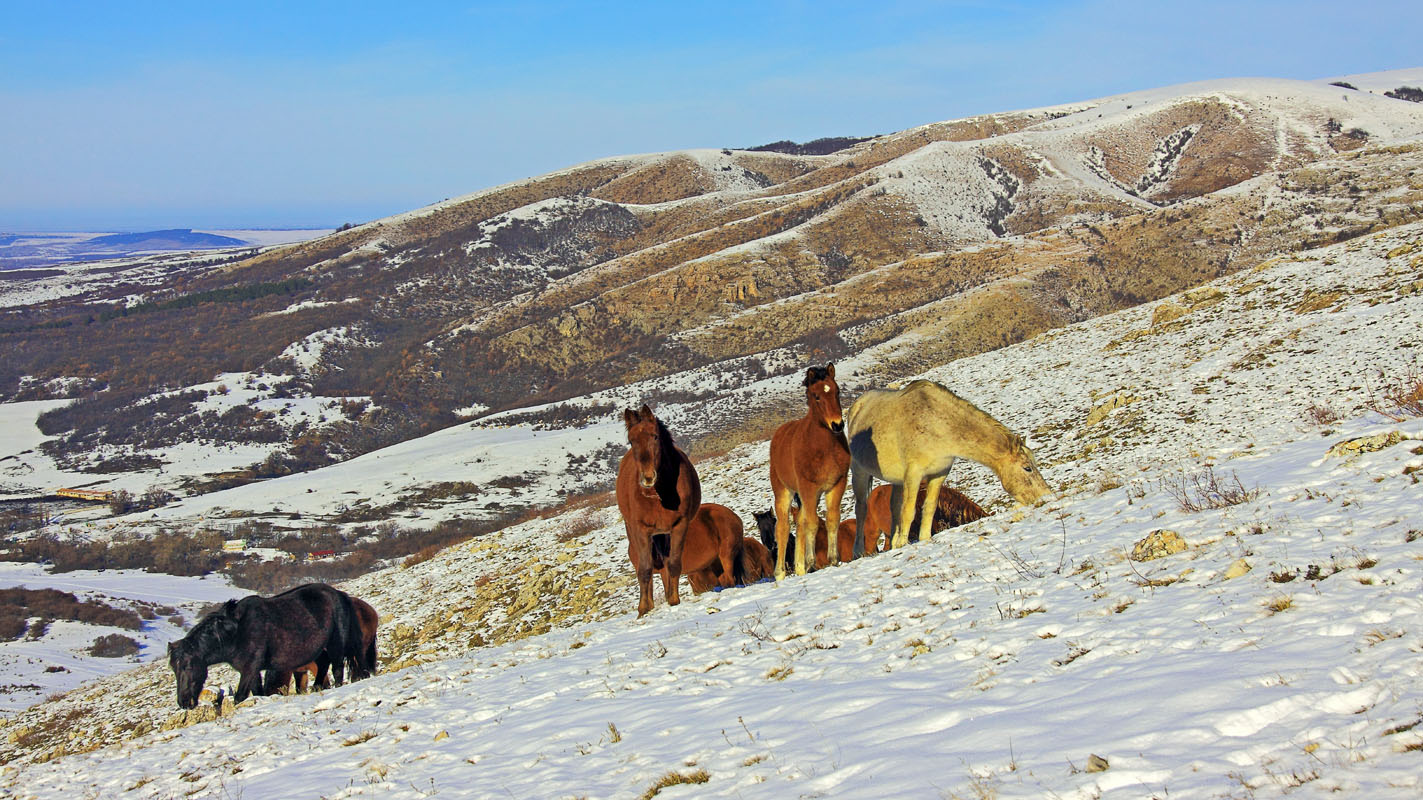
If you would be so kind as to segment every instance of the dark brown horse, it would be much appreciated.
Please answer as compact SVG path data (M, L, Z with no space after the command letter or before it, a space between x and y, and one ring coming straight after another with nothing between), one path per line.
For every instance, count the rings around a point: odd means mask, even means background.
M774 508L754 513L760 538L768 552L773 555L781 552L775 538L776 518ZM818 521L813 551L814 568L819 569L829 564L828 544L828 536L824 521ZM793 569L792 557L796 547L796 535L792 533L787 536L787 548L784 552L784 558L780 559L784 569ZM849 552L843 547L839 547L838 552L842 561L850 560ZM799 512L799 505L792 505L792 513ZM840 528L843 532L846 523L842 521ZM853 529L851 529L851 542L853 543Z
M681 574L686 531L701 503L700 483L691 461L674 443L665 426L645 404L639 411L625 410L624 417L630 449L621 460L616 486L618 506L626 527L629 557L635 570L639 586L638 617L647 614L653 607L651 579L654 568L662 573L664 590L669 606L680 603L678 582ZM653 548L653 536L667 535L667 547Z
M772 436L770 451L770 474L776 518L775 540L777 553L788 553L791 507L799 499L800 509L796 522L795 572L804 575L815 536L806 534L824 524L829 529L839 529L840 501L846 489L850 459L834 366L830 363L825 368L811 367L803 382L806 390L807 412L803 418L782 424ZM776 577L779 581L785 574L784 561L777 559ZM826 503L826 516L823 524L817 512L822 497Z
M349 597L355 612L360 634L360 660L347 658L346 667L351 671L351 680L360 680L374 673L376 666L376 639L379 616L373 607L360 598ZM298 693L306 692L308 676L311 680L313 688L328 689L330 685L328 673L331 663L331 655L324 651L316 660L291 672L268 670L265 675L263 693L270 695L284 690L295 679Z
M700 594L716 586L729 588L745 581L738 579L738 557L741 551L744 532L742 521L737 514L725 506L712 503L702 503L687 529L683 550L682 566L694 593Z
M210 665L226 662L241 674L233 702L241 702L256 690L264 690L263 671L290 672L328 652L336 685L343 683L345 662L349 659L361 660L359 624L353 604L348 595L325 584L306 584L270 598L255 595L229 601L202 619L184 638L168 645L169 664L176 676L178 705L186 710L196 707Z

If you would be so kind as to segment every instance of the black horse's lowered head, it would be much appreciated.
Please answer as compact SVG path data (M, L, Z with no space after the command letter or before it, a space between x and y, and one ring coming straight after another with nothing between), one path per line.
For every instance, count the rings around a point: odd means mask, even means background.
M230 614L235 605L234 601L229 601L221 609L206 616L183 639L169 643L167 650L170 667L175 675L178 706L186 710L196 708L207 677L208 666L228 659L228 643L236 632L237 622Z

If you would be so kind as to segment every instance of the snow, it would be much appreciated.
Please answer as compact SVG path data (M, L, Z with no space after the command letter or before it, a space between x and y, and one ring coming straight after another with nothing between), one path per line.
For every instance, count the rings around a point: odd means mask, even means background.
M18 797L72 796L92 792L158 797L190 793L249 797L638 796L666 773L705 770L706 783L664 789L658 797L928 797L1070 798L1346 796L1414 799L1423 789L1417 754L1423 718L1423 538L1417 528L1423 419L1390 420L1375 411L1382 383L1406 376L1423 341L1423 294L1416 291L1420 223L1249 269L1169 300L1190 311L1175 324L1151 327L1152 303L928 371L1022 433L1027 433L1057 498L1034 508L1011 509L986 469L959 465L949 480L999 513L916 545L801 577L684 599L636 620L630 588L616 598L611 617L498 646L471 649L456 635L436 642L439 658L315 696L263 698L216 722L155 734L44 764L11 764L0 785ZM601 527L581 539L559 544L564 519L538 520L452 548L413 568L378 572L347 585L381 610L384 628L459 615L470 585L540 551L627 572L616 515L602 511ZM293 495L418 484L417 468L467 477L483 457L528 469L542 451L617 441L620 431L613 423L576 431L502 430L465 425L314 473L230 491ZM744 517L767 503L764 441L699 464L705 499L730 505ZM1172 493L1206 468L1256 494L1233 506L1187 511ZM1136 540L1164 528L1186 539L1187 551L1142 564L1126 558ZM1329 454L1336 443L1396 430L1399 443L1352 457ZM892 342L843 362L842 374L859 373L907 341ZM1113 392L1137 398L1088 428L1087 411ZM1324 428L1305 413L1321 404L1343 416ZM1312 310L1299 301L1341 289L1334 302ZM1090 755L1107 759L1106 772L1087 772ZM1252 570L1227 577L1242 558Z
M141 631L70 621L55 621L41 638L0 641L0 671L9 685L0 686L0 712L15 712L57 692L67 692L88 681L164 657L166 643L182 638L187 629L162 617L144 621ZM98 600L119 608L131 608L138 602L178 608L188 624L195 620L199 609L206 603L217 602L245 594L220 576L182 577L131 570L81 571L51 574L38 564L0 562L0 588L55 589L73 593L82 600ZM97 637L115 633L136 639L141 648L137 656L129 658L97 658L85 652ZM45 671L58 666L61 670Z

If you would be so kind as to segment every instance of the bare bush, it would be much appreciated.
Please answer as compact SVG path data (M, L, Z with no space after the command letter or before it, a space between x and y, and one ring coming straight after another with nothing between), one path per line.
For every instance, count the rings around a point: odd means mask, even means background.
M1423 376L1415 366L1410 366L1402 378L1392 379L1380 373L1380 387L1370 387L1367 407L1394 422L1401 422L1407 419L1423 416Z
M96 638L88 649L88 653L93 656L108 658L125 657L135 655L139 652L140 646L138 642L130 637L119 634L110 634Z
M1233 471L1229 480L1216 474L1211 465L1202 472L1190 476L1183 472L1173 477L1168 476L1161 479L1161 488L1175 499L1181 511L1192 512L1223 508L1255 500L1262 493L1258 488L1246 489Z

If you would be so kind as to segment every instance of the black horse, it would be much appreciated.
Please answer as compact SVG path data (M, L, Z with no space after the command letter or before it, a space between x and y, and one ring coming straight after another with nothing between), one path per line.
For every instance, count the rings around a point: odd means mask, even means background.
M176 677L178 706L187 710L196 707L210 665L227 662L241 674L233 702L240 702L253 693L266 693L262 680L263 669L288 673L328 652L331 674L337 686L342 685L346 660L359 664L366 662L359 620L350 596L326 584L306 584L269 598L254 595L224 603L222 607L204 617L184 638L168 646L169 663Z

